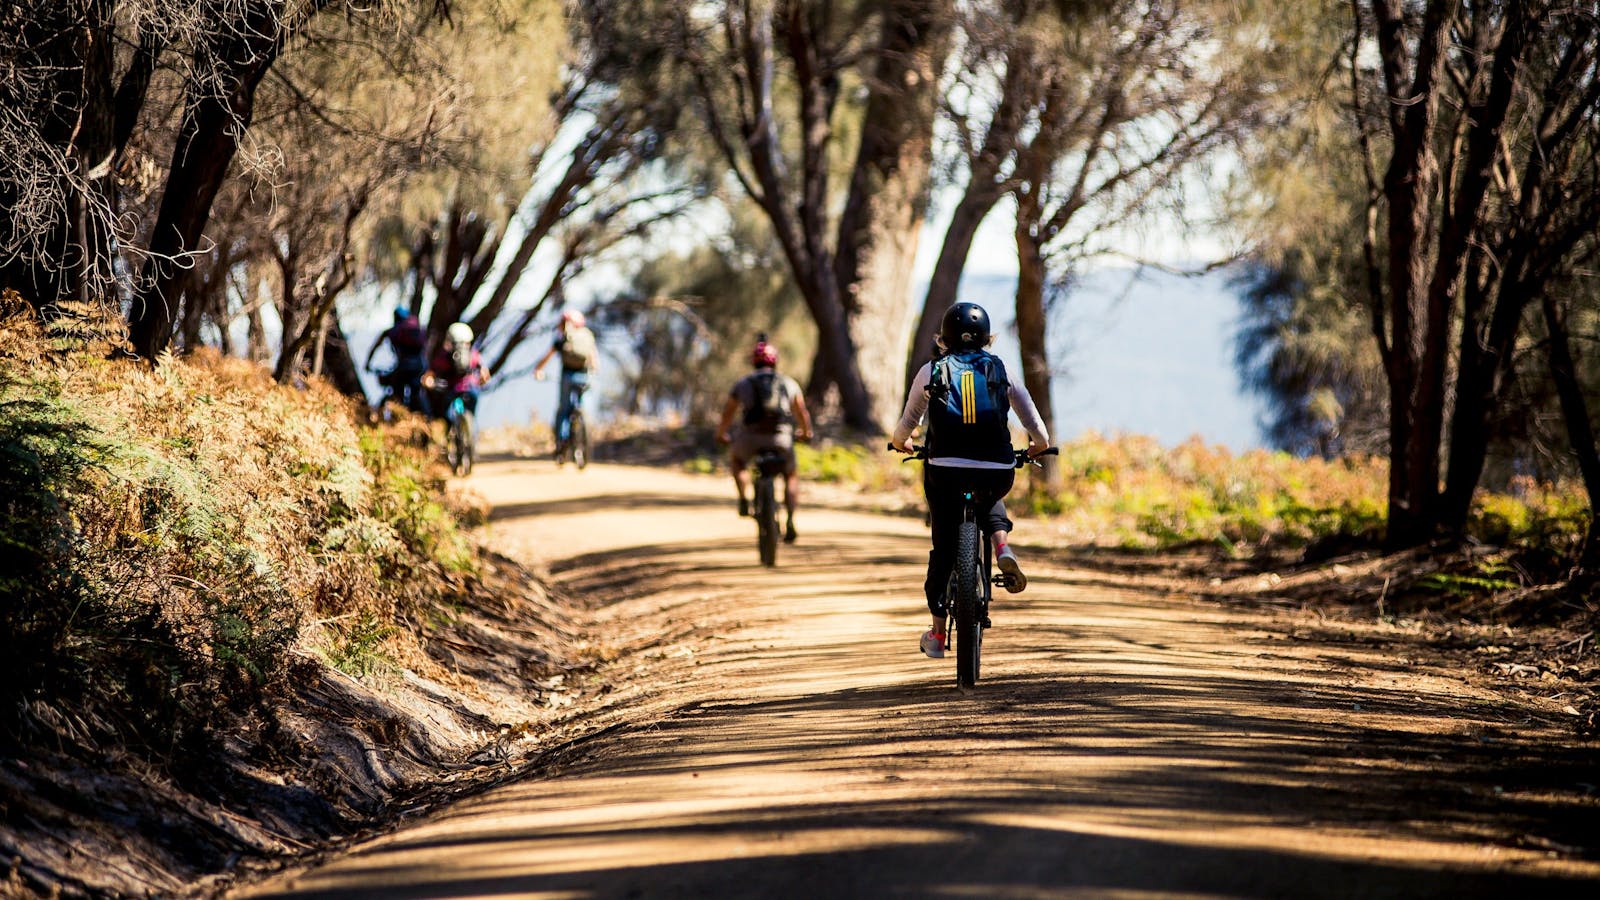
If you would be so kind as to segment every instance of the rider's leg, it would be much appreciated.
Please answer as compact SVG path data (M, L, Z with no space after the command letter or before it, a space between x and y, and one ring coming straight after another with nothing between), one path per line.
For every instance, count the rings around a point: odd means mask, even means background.
M997 568L1006 576L1005 585L1009 593L1019 593L1025 589L1027 581L1016 555L1009 545L1009 536L1014 524L1007 516L1003 498L1014 479L1014 473L1007 472L1009 478L1005 480L1005 490L998 493L999 498L983 513L981 524L991 535L995 554L994 561Z
M563 370L560 381L557 412L553 424L553 428L557 442L562 442L570 438L569 429L570 417L573 404L573 394L572 373Z
M932 543L924 589L931 620L928 632L923 635L918 645L926 656L941 658L948 643L946 631L947 614L946 589L952 571L962 514L962 498L959 478L960 470L928 465L924 467L924 485L928 506Z
M785 493L784 498L787 516L786 523L785 541L791 543L798 539L794 520L799 498L797 462L792 442L783 446L787 457L787 465L785 473Z
M962 513L962 501L960 481L961 470L948 467L926 465L924 484L930 515L931 547L924 588L929 610L935 622L935 629L942 632L947 610L945 592L955 561L955 553Z
M735 484L738 501L739 516L749 516L748 500L749 490L748 456L741 450L739 437L730 446L728 460Z

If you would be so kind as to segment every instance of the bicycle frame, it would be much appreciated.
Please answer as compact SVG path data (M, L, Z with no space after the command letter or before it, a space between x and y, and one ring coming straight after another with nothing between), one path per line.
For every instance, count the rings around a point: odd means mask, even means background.
M982 525L975 491L964 491L954 567L945 588L945 633L947 642L953 637L956 650L958 687L967 688L975 685L980 673L983 632L990 627L989 608L993 598L993 585L1006 583L1006 575L996 576L993 571L994 555L992 537ZM1040 464L1037 458L1028 456L1026 450L1015 450L1014 465ZM927 447L914 446L912 458L927 461ZM1057 448L1045 448L1037 456L1057 454ZM889 449L903 453L891 443Z
M781 452L767 449L756 453L749 463L753 476L756 507L753 513L758 525L758 549L762 564L769 567L775 566L778 540L777 505L774 482L787 472L787 456Z

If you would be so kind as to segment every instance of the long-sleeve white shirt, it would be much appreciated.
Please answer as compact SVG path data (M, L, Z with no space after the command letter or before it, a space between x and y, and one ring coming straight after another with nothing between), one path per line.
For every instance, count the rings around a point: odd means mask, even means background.
M926 389L931 382L931 363L927 363L919 370L909 390L904 409L893 435L894 444L904 445L925 416L929 400ZM1036 446L1045 447L1051 445L1048 432L1026 387L1016 380L1012 380L1008 386L1008 393L1011 409ZM997 469L1011 468L1009 463L950 457L928 460L930 464L955 467Z

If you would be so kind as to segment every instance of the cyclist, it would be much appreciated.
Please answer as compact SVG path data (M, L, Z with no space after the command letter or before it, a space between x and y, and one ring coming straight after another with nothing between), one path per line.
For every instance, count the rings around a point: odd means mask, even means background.
M989 316L980 305L958 301L944 315L938 340L943 353L918 370L891 443L903 452L912 452L907 441L926 413L927 462L924 483L930 513L932 542L924 590L933 625L920 639L920 650L929 657L942 658L947 647L945 590L954 566L964 493L972 491L979 513L979 525L991 534L996 564L1007 577L1007 589L1014 593L1026 588L1026 580L1008 540L1013 524L1007 517L1002 501L1013 485L1015 469L1007 413L1014 410L1030 438L1028 454L1031 458L1049 447L1049 435L1024 384L1008 379L1001 359L986 351L992 340Z
M449 326L440 349L433 356L423 380L427 391L424 395L424 402L429 419L443 419L454 397L461 396L466 409L474 413L481 388L489 380L489 372L483 363L478 350L473 345L473 333L470 325L457 321Z
M365 365L367 371L373 371L372 361L379 348L387 341L396 360L393 369L379 375L379 383L387 389L389 395L412 411L422 411L421 379L427 368L427 336L419 320L404 304L394 310L394 324L382 333L369 352Z
M811 420L800 386L790 377L777 372L778 352L762 335L752 349L751 360L754 371L740 379L731 390L722 412L716 436L718 442L729 446L729 462L737 490L739 516L750 516L748 463L762 450L775 449L785 454L785 495L786 519L785 542L792 543L798 538L794 518L798 500L797 466L793 447L795 438L808 442L812 436ZM736 437L731 431L736 415L740 415L741 426Z
M560 382L558 406L553 425L559 453L571 436L571 414L581 403L598 360L597 342L592 331L587 328L584 314L577 310L567 310L562 313L557 337L548 351L534 366L535 379L544 380L544 367L553 356L560 354L562 368Z

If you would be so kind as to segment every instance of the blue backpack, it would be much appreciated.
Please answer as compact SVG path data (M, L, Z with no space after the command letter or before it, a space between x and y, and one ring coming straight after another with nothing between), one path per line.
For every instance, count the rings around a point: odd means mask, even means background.
M930 457L955 457L975 460L1010 463L1013 459L1008 419L1009 407L1009 384L1004 366L999 358L982 350L969 350L949 354L931 363L931 375L928 387L928 444Z

